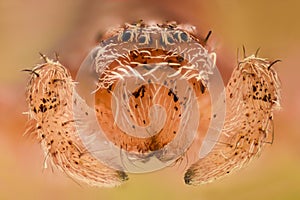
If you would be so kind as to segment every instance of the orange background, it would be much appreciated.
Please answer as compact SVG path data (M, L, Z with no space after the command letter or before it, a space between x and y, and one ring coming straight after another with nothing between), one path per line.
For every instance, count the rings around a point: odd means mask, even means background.
M300 199L300 88L300 68L299 64L300 52L300 2L296 0L277 1L265 0L240 1L236 0L218 0L206 1L186 0L182 1L168 0L125 0L101 1L67 0L63 1L55 0L30 0L20 1L14 0L8 1L0 0L0 161L0 199L102 199L106 200L117 199L138 199L142 200L153 199L224 199L257 199ZM30 68L40 62L38 52L42 52L50 56L56 51L60 54L61 62L72 70L73 76L82 60L96 42L97 36L105 31L108 27L117 25L121 23L140 19L161 21L168 20L174 20L195 25L200 34L204 35L210 30L214 31L209 43L218 53L217 63L226 83L237 60L236 51L244 44L248 54L255 52L256 48L261 47L260 56L272 59L280 59L284 62L274 65L282 82L282 105L283 109L275 114L275 141L273 145L266 148L261 157L250 164L250 166L220 181L199 187L184 186L182 175L175 169L166 169L153 173L138 175L130 175L130 180L122 186L114 189L90 188L86 186L80 186L56 169L50 169L42 170L43 154L38 144L31 138L22 136L28 116L22 114L26 109L24 94L27 74L19 71L25 68Z

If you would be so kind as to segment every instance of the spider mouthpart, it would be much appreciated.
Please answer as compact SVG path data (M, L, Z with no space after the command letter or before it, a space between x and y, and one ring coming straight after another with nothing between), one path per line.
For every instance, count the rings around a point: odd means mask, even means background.
M101 42L91 50L81 65L74 81L68 69L59 62L57 52L55 62L41 53L40 54L45 63L38 65L31 70L24 69L31 74L26 90L26 98L29 109L30 123L28 131L34 131L45 155L45 164L50 163L62 171L74 180L93 186L112 187L120 185L129 178L127 173L142 173L154 171L173 165L185 157L192 157L183 179L187 185L199 185L219 179L244 166L260 154L265 144L273 139L273 112L276 105L280 105L280 83L275 70L270 67L280 60L271 62L257 57L258 51L254 55L247 57L243 46L244 58L234 70L226 89L216 65L216 54L207 48L206 44L212 32L210 30L205 38L197 37L194 27L170 22L159 24L148 24L141 20L132 24L126 24L108 31L103 37Z

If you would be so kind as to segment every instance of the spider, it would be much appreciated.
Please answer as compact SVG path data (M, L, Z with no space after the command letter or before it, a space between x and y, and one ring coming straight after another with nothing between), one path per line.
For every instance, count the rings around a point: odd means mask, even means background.
M280 107L280 82L276 73L272 67L277 61L270 61L259 57L255 54L242 59L234 70L226 88L216 66L216 54L210 51L207 44L211 32L204 38L198 36L193 26L181 25L172 22L161 24L147 24L141 21L137 23L124 25L107 33L103 40L89 54L79 69L76 79L72 80L68 69L57 60L52 60L43 55L44 62L27 71L31 72L26 93L30 119L28 132L35 133L45 154L45 165L49 162L64 172L73 179L94 186L110 187L119 185L129 178L127 173L141 173L157 170L177 162L194 146L196 150L196 158L186 171L184 178L185 183L191 185L199 185L219 179L244 166L260 154L264 146L273 141L273 111Z

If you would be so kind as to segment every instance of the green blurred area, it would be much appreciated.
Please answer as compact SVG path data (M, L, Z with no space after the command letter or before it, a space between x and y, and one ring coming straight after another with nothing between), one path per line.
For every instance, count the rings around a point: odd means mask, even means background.
M0 152L0 199L102 199L106 200L121 199L159 200L164 199L225 199L273 199L300 199L300 130L299 126L300 118L300 78L299 58L300 52L300 2L296 0L278 1L264 0L247 1L229 0L198 1L188 0L182 1L160 0L144 1L132 0L92 1L68 0L64 1L52 0L5 1L0 0ZM261 47L261 56L273 59L280 59L284 61L275 66L282 83L282 103L283 109L275 114L275 141L273 145L267 147L260 158L252 162L250 166L220 181L199 187L186 186L183 181L182 174L174 169L167 169L149 174L131 175L129 181L122 186L114 189L103 189L80 186L55 169L42 170L43 158L42 152L36 142L22 135L24 131L27 117L21 114L26 108L24 97L26 74L19 71L25 68L30 68L40 62L38 52L43 52L51 55L54 51L58 51L63 62L76 71L84 57L94 43L95 38L107 28L125 22L140 19L163 21L168 20L174 20L195 25L203 36L210 30L214 31L210 43L218 51L218 66L224 74L224 80L228 80L228 77L236 63L237 57L235 52L244 44L248 54L255 52L256 48Z

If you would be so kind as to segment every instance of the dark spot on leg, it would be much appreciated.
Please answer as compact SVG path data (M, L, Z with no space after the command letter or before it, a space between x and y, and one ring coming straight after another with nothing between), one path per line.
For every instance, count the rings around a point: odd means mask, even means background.
M200 88L202 95L205 91L205 87L201 81L200 82Z
M145 91L145 87L143 84L137 91L132 93L132 95L136 98L138 98L141 94L141 98L145 97L144 96Z
M169 89L168 95L170 96L173 95L173 99L175 103L176 102L178 101L178 97L176 95L172 90L173 89Z

